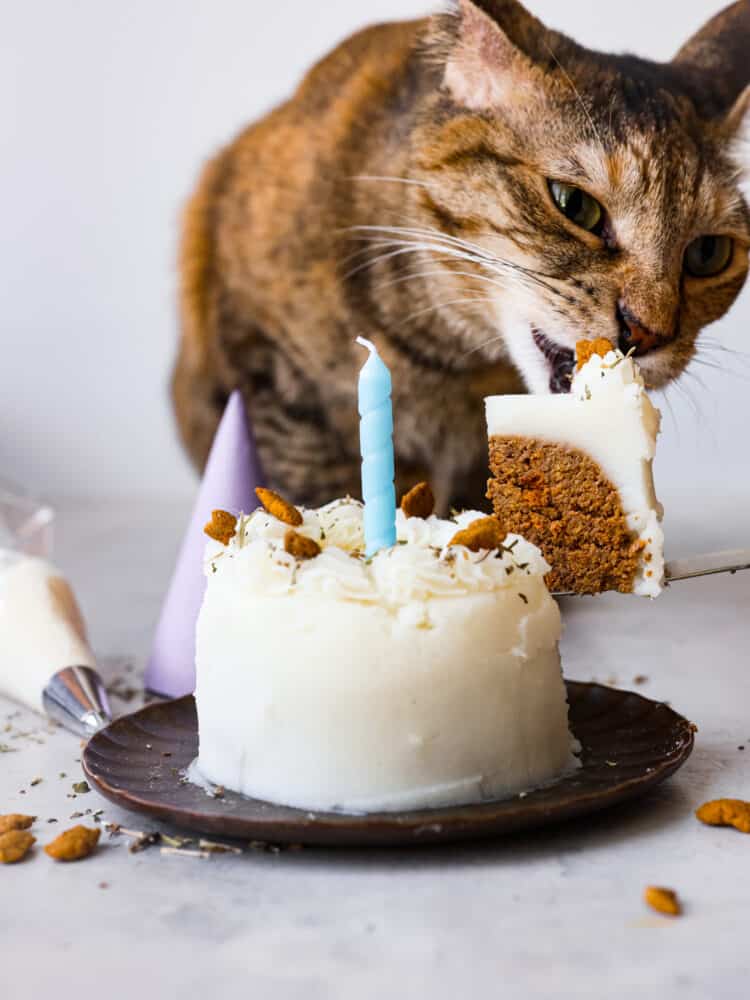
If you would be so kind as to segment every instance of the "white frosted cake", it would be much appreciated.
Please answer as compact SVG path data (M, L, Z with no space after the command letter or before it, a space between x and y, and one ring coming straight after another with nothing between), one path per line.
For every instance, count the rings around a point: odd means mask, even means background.
M560 592L595 593L611 589L654 597L660 593L664 576L662 509L655 496L652 467L660 424L660 412L651 404L635 360L612 348L607 340L581 342L578 346L578 364L569 394L542 396L493 396L486 400L491 476L487 491L497 517L507 530L518 532L538 546L553 569L547 580L551 590Z
M237 519L218 511L206 554L207 588L197 627L197 703L200 743L197 771L206 780L257 798L312 810L372 812L472 803L512 796L551 782L575 765L558 650L561 615L543 580L549 568L536 547L516 535L502 535L495 519L469 512L451 520L398 514L398 543L368 559L364 558L363 507L346 498L314 511L267 504L280 518L263 509Z

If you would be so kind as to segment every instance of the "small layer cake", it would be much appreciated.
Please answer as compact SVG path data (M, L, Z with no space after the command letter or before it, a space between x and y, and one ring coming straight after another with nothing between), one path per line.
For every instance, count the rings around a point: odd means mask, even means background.
M339 500L317 510L296 509L266 491L260 491L266 508L238 518L216 512L206 555L207 588L197 627L197 702L200 744L197 772L209 781L259 799L310 810L364 812L427 808L505 798L552 781L575 765L558 650L561 615L543 580L549 568L536 547L514 534L501 533L496 519L468 512L452 520L398 514L398 543L368 559L364 557L363 506L352 499Z
M602 341L579 343L578 362L570 394L543 396L497 396L486 399L491 475L487 490L497 517L507 530L521 534L539 547L552 569L546 581L553 592L596 593L613 590L654 597L660 593L664 575L662 509L655 496L652 467L661 416L649 399L635 361Z

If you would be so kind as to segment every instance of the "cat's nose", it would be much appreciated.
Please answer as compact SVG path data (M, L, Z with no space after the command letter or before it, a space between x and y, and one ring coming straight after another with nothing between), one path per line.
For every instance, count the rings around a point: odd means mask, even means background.
M655 331L633 313L624 302L619 301L617 309L619 328L618 347L625 354L632 351L637 355L643 355L661 346L671 339L671 334Z

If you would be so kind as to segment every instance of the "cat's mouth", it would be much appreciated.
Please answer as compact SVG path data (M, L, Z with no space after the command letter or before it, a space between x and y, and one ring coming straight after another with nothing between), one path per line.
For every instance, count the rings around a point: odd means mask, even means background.
M550 371L549 388L552 393L570 393L575 357L574 352L557 344L536 328L532 328L533 341L546 360Z

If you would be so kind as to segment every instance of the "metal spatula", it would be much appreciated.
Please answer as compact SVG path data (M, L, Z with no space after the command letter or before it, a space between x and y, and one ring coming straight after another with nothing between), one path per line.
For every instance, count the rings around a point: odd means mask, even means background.
M750 549L736 549L701 555L669 561L665 565L665 584L668 585L674 582L722 573L728 573L733 574L739 571L750 569ZM566 596L575 596L573 592L554 592L553 596L557 597Z

